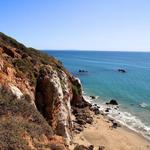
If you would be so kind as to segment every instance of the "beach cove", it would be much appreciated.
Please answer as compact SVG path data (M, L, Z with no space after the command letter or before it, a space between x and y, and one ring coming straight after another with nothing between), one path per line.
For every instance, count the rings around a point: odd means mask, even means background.
M142 136L138 134L123 126L115 128L112 128L112 123L106 118L100 115L96 116L94 116L94 121L92 125L89 125L89 124L85 126L84 131L74 137L74 141L75 143L79 143L86 146L92 145L94 146L94 150L150 150L150 141L149 141Z
M96 139L99 139L99 141L104 138L108 140L104 145L110 145L106 148L110 149L113 145L113 141L116 147L113 149L120 149L119 144L121 144L123 150L123 145L130 145L125 147L125 149L137 149L141 150L146 149L150 149L148 140L150 135L150 119L149 110L150 106L149 93L150 86L149 84L150 79L148 75L149 74L150 64L149 60L150 56L150 53L118 52L86 52L80 51L76 52L64 51L45 51L49 54L51 54L60 60L73 75L80 78L83 88L85 94L87 99L90 103L99 105L101 111L105 112L108 106L105 104L112 99L116 99L119 104L119 109L110 109L108 115L108 116L112 118L121 124L121 127L112 130L108 127L110 126L108 119L100 117L102 119L95 118L94 125L88 125L81 134L81 135L76 137L78 140L82 137L81 143L90 143L94 145L98 145L93 141L97 141ZM124 73L116 71L119 68L123 68L127 71ZM90 95L95 97L95 99L90 99L88 98ZM94 131L98 131L101 133L97 135ZM89 134L93 139L93 140L88 136ZM123 140L123 143L118 142ZM102 124L103 127L99 128Z
M89 104L91 112L90 110L89 116L88 114L85 119L84 114L81 110L83 109L77 111L74 115L76 116L76 120L73 115L72 119L75 123L78 115L79 113L81 117L82 118L80 122L78 122L79 127L76 127L77 132L75 132L73 138L73 142L70 147L71 150L74 150L74 147L77 147L77 149L86 150L87 147L88 149L89 150L150 150L150 138L146 137L139 132L132 129L131 130L129 126L126 126L122 124L110 116L108 111L102 111L101 107L104 107L104 106L99 105L90 102L93 97L84 96L84 98L90 105ZM116 101L110 101L109 103L105 105L106 110L115 109L115 110L120 108L119 107ZM82 121L86 121L86 124L82 125ZM91 119L92 117L92 121L88 121L90 117ZM86 111L85 107L84 110ZM77 112L77 117L76 115Z

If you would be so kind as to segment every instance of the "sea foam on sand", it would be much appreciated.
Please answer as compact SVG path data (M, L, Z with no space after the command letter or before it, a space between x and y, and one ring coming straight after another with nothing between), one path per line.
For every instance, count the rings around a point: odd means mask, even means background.
M108 105L103 103L101 104L96 104L100 107L99 109L102 113L115 120L121 124L134 131L141 134L142 135L147 139L150 140L150 127L145 125L140 119L135 116L134 117L131 113L127 112L120 111L119 107L117 107L113 105ZM93 105L95 105L95 103L93 103L93 99L90 96L84 95L84 99ZM106 109L110 109L109 110L107 113Z

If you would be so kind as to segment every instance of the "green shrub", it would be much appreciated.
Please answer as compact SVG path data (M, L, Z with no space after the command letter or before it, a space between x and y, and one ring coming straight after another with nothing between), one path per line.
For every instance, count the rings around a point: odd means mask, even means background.
M79 89L76 85L72 85L73 94L74 92L77 96L81 94L80 93Z

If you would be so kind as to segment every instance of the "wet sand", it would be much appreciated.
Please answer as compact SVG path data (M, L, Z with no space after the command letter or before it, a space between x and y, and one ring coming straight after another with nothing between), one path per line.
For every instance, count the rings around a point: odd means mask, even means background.
M106 118L101 115L97 115L99 116L94 116L94 122L91 124L87 124L84 129L80 134L76 134L74 137L74 143L79 143L81 146L82 144L86 146L90 145L94 145L94 150L98 150L99 146L103 146L105 147L104 150L150 150L150 141L149 141L142 136L131 130L123 126L115 128L112 128L112 123Z

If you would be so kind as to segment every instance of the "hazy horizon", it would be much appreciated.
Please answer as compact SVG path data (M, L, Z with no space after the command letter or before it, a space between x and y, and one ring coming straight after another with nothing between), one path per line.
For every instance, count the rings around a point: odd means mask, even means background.
M77 49L38 49L41 51L86 51L84 52L88 51L92 52L93 51L108 52L145 52L150 53L150 51L138 50L101 50L87 49L89 50L81 49L83 50Z
M96 51L100 50L105 51L139 51L150 52L150 10L149 8L150 4L150 0L121 0L92 0L94 1L88 0L68 0L70 1L64 0L57 0L53 1L49 0L42 1L38 0L21 0L23 1L17 0L9 1L11 0L0 1L1 8L0 13L1 22L0 27L0 31L10 36L23 43L29 47L33 47L38 49L63 50L92 50Z

